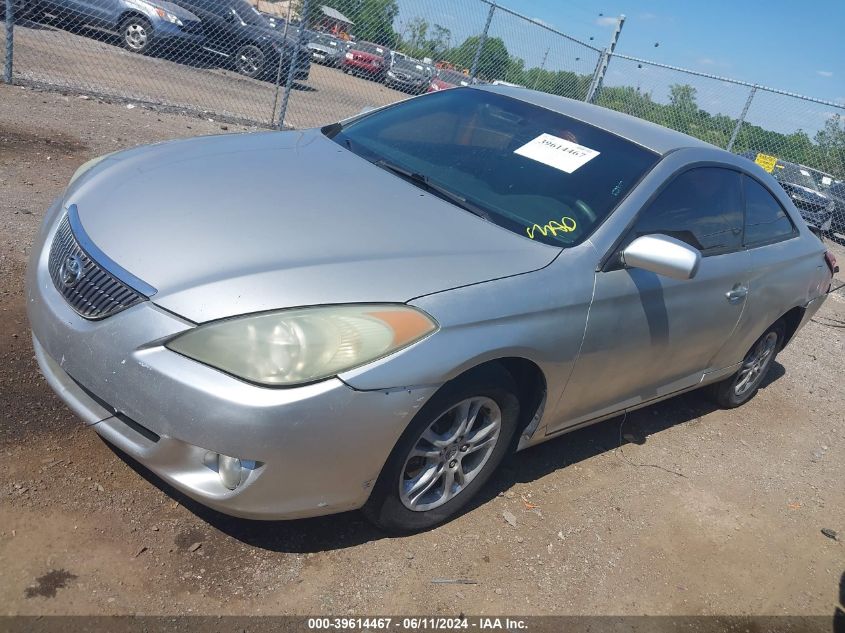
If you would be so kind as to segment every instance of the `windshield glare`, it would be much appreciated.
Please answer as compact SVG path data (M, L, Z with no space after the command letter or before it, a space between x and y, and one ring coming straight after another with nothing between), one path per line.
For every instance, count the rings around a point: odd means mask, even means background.
M328 127L326 133L344 147L374 163L383 161L422 177L484 211L497 224L530 239L557 246L571 246L584 240L658 160L658 155L617 136L561 114L519 100L477 89L457 88L405 101L347 124L341 129Z

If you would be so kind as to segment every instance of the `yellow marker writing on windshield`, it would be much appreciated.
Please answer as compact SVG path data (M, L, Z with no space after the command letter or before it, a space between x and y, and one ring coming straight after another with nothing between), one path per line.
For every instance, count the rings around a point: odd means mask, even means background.
M569 217L563 216L560 222L553 220L544 225L535 224L526 228L527 234L530 239L534 239L535 234L539 231L541 235L545 237L550 233L553 237L560 233L566 233L574 231L577 225L575 220Z

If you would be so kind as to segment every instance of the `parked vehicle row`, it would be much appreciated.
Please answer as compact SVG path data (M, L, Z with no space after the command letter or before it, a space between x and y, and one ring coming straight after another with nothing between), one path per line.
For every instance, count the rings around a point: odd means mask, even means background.
M767 158L770 162L766 168L774 177L790 198L810 227L820 234L828 234L832 232L845 233L845 218L845 200L837 199L836 192L842 195L845 184L831 176L808 167L749 150L741 155L760 164L765 164Z
M50 20L71 31L115 33L126 49L136 53L147 53L155 49L166 49L181 61L200 55L218 60L220 64L251 78L270 78L280 70L287 72L297 50L295 73L296 79L307 79L310 69L310 51L299 45L294 37L283 35L268 22L266 18L243 0L18 0L18 15L35 21Z

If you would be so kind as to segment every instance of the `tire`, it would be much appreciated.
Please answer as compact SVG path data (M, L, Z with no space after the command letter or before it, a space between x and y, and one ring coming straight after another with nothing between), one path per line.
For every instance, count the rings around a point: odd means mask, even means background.
M235 54L234 58L235 68L238 73L251 78L257 78L263 75L265 64L265 56L263 51L257 46L251 44L247 44L240 47Z
M717 383L712 386L712 395L717 404L726 409L738 407L753 398L761 386L785 340L785 325L783 320L778 320L754 343L743 359L741 368L736 374Z
M150 49L153 42L153 29L151 24L145 17L131 15L121 20L120 27L121 44L129 51L140 54L146 54Z
M422 408L402 435L387 460L369 498L362 511L371 522L389 532L407 533L428 529L452 517L463 508L482 487L510 449L520 411L516 385L508 372L498 364L490 364L471 371L440 389ZM469 434L461 430L460 419L472 420L468 428ZM429 453L426 457L410 455L415 450ZM438 446L426 439L424 435L444 443Z

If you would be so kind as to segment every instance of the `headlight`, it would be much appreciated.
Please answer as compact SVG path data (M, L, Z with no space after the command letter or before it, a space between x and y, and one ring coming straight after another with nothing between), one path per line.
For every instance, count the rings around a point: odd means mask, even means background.
M82 164L73 174L68 184L68 188L81 176L101 162L112 155L117 152L113 152L94 158Z
M349 52L348 52L346 53L345 54L345 58L349 60L353 60L354 58L354 57L353 53Z
M234 318L204 325L178 336L167 343L166 348L249 381L270 386L289 386L318 381L375 360L408 346L437 330L437 323L423 312L409 306L389 304L356 304L294 309Z
M159 17L179 26L183 26L182 22L177 16L162 9L156 7L155 10L156 13Z

